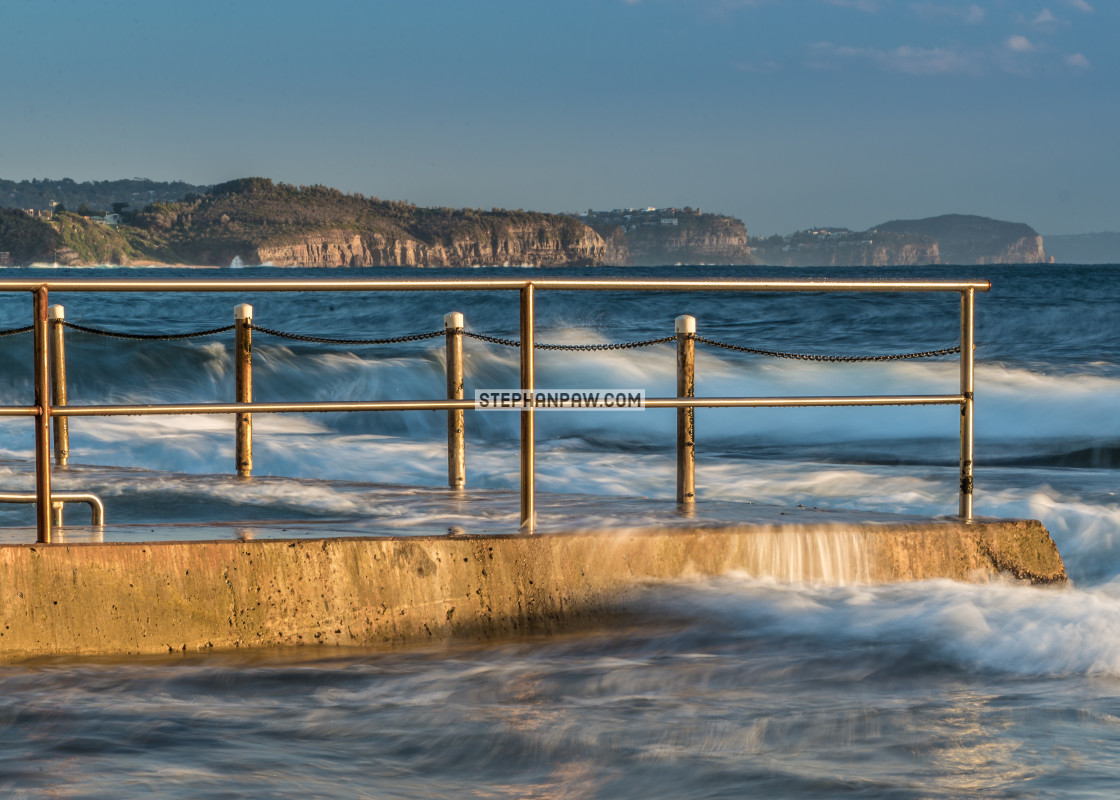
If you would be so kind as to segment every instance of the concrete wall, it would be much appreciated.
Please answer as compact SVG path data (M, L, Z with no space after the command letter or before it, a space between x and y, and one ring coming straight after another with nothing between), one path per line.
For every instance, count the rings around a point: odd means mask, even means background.
M770 526L683 530L584 532L530 536L385 538L0 546L0 656L8 659L55 654L160 653L231 647L303 644L394 644L451 637L494 637L601 624L603 615L622 608L635 588L653 581L716 575L736 571L782 579L833 582L884 582L942 577L980 581L1000 573L1044 583L1065 581L1064 567L1049 534L1039 522L838 527Z

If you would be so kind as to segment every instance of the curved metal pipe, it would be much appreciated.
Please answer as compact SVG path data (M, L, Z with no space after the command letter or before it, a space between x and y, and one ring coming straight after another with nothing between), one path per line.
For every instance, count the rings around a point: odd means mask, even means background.
M70 492L51 492L52 504L70 502L81 502L89 505L91 512L91 526L103 526L105 515L104 506L99 497L92 493ZM38 496L33 492L21 493L5 492L0 494L0 503L35 504Z

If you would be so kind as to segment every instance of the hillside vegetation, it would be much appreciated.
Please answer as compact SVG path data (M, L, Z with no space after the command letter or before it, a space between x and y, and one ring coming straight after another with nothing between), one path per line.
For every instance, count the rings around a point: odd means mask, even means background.
M787 236L775 236L752 240L751 245L759 263L780 266L904 266L947 264L967 265L1053 263L1043 245L1042 237L1028 225L971 215L954 214L915 220L894 220L860 232L842 228L822 228L806 230Z
M127 203L137 210L155 202L177 201L190 194L203 194L209 187L192 185L180 181L162 182L139 178L99 181L77 182L69 178L56 179L39 179L16 181L0 179L0 206L23 209L50 210L53 204L60 204L68 211L78 211L83 205L97 213L110 209L113 203Z
M745 224L737 218L709 213L694 208L647 208L616 209L612 211L589 211L580 218L607 241L611 263L622 265L649 266L672 264L725 264L744 265L753 263Z
M15 209L5 213L8 226L0 231L0 250L10 250L15 263L45 261L66 264L167 264L224 265L235 261L309 266L468 265L511 263L538 265L593 265L603 263L605 245L599 236L573 217L524 211L428 208L343 192L323 186L294 186L260 178L243 178L220 184L203 194L189 193L175 202L154 202L138 210L123 210L118 226L67 211L57 211L50 221L30 218Z
M52 253L63 243L60 235L50 226L36 219L32 219L18 209L0 209L0 251L9 252L13 262L19 264L41 259L47 254Z
M421 208L409 203L387 201L322 186L295 186L275 183L265 178L244 178L217 185L209 193L182 202L153 204L136 215L131 223L151 236L151 253L162 260L189 263L228 263L233 257L252 258L257 250L303 243L308 237L350 232L366 240L415 241L428 246L452 246L461 241L486 241L509 236L516 230L543 225L555 229L564 245L575 245L584 237L586 228L577 221L565 216L519 211L436 208Z

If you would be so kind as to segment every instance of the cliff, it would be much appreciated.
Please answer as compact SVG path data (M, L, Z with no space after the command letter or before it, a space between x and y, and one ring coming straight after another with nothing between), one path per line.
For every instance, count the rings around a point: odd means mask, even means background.
M872 233L907 233L927 236L938 241L942 264L1005 264L1051 263L1051 259L1045 252L1042 237L1027 224L1001 221L979 216L953 214L917 220L897 220L881 224L872 229Z
M337 229L302 236L292 241L268 240L233 254L248 263L268 263L281 266L334 267L421 266L425 267L495 265L565 266L603 264L606 248L604 240L588 228L572 237L566 237L550 223L538 221L504 226L483 236L454 236L447 242L426 242L407 236L371 232L363 234Z
M946 264L968 265L1053 263L1053 259L1046 253L1041 236L1027 225L968 215L946 215L922 220L894 220L859 233L841 228L826 228L802 231L790 236L778 236L752 240L752 247L758 262L778 266L906 266Z
M601 237L571 217L522 211L428 208L348 194L322 186L296 187L252 177L215 186L209 193L191 201L154 205L137 216L136 225L162 233L164 241L157 253L163 260L190 263L228 264L238 258L241 262L313 267L344 266L481 266L490 265L569 266L602 264L606 246Z
M315 267L442 266L528 265L533 266L592 266L604 263L608 248L602 237L570 216L520 211L428 208L348 194L322 186L297 187L251 177L217 185L204 195L191 195L177 202L154 202L138 212L124 212L120 224L112 225L72 213L58 213L48 222L19 215L19 242L35 238L24 229L30 229L42 240L38 246L21 248L17 263L39 260L70 264L160 264L224 265L235 262ZM0 229L0 251L18 249L4 246L4 229Z
M910 234L878 234L829 231L825 233L814 231L800 232L788 237L777 236L752 241L752 251L757 263L774 266L797 267L805 266L854 267L915 266L941 263L938 242L929 237Z
M748 233L742 221L728 216L709 214L687 207L683 209L671 208L617 209L613 211L590 211L580 219L601 235L608 242L607 263L625 266L654 266L670 264L717 264L740 265L752 263Z

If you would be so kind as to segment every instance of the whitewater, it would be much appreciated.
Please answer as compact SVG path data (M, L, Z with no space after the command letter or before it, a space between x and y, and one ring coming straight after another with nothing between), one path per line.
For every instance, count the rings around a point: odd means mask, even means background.
M1071 586L1040 589L1005 580L979 585L937 581L881 586L842 573L818 584L741 576L650 588L636 613L601 631L555 638L384 651L303 649L131 659L47 659L0 666L0 793L7 797L326 797L635 798L828 797L1114 797L1120 778L1120 267L996 266L886 270L701 267L547 270L547 276L990 279L993 290L977 295L975 514L1043 520L1066 562ZM71 419L71 469L55 471L56 488L98 492L107 506L105 540L445 533L463 521L429 498L446 482L445 415L437 412L255 416L254 480L233 479L233 421L227 416ZM698 508L744 503L936 516L956 513L958 408L699 409L696 416ZM537 341L596 345L670 336L676 315L692 314L702 336L762 350L848 355L917 352L955 346L960 339L957 295L745 295L541 293L537 300ZM439 330L448 311L463 311L468 331L517 338L517 294L52 295L76 324L132 333L179 333L231 324L237 303L252 303L256 325L336 338L383 338ZM575 495L567 512L584 525L642 522L645 497L661 504L675 497L674 412L649 410L555 412L538 414L538 492ZM365 347L294 342L257 333L254 338L254 400L439 399L445 392L443 339ZM187 340L140 343L66 331L71 403L231 402L233 333ZM697 347L699 395L956 394L956 358L863 364L790 361ZM675 395L674 344L627 350L537 353L538 387L644 390L647 397ZM503 498L518 486L518 414L467 413L467 483L481 498ZM518 351L500 344L466 341L466 392L517 388ZM0 490L32 489L33 436L27 419L0 423ZM27 405L32 392L29 336L0 337L0 405ZM32 508L0 505L0 542L33 541ZM516 529L517 508L482 500L467 511L490 530ZM0 297L0 330L28 325L31 301L23 294ZM10 277L138 277L138 272L13 269ZM532 277L545 271L476 269L427 271L422 277ZM242 267L236 277L326 277L325 271ZM73 507L62 535L82 542L94 536ZM417 277L414 270L347 270L328 277ZM191 277L190 270L153 269L142 277Z

